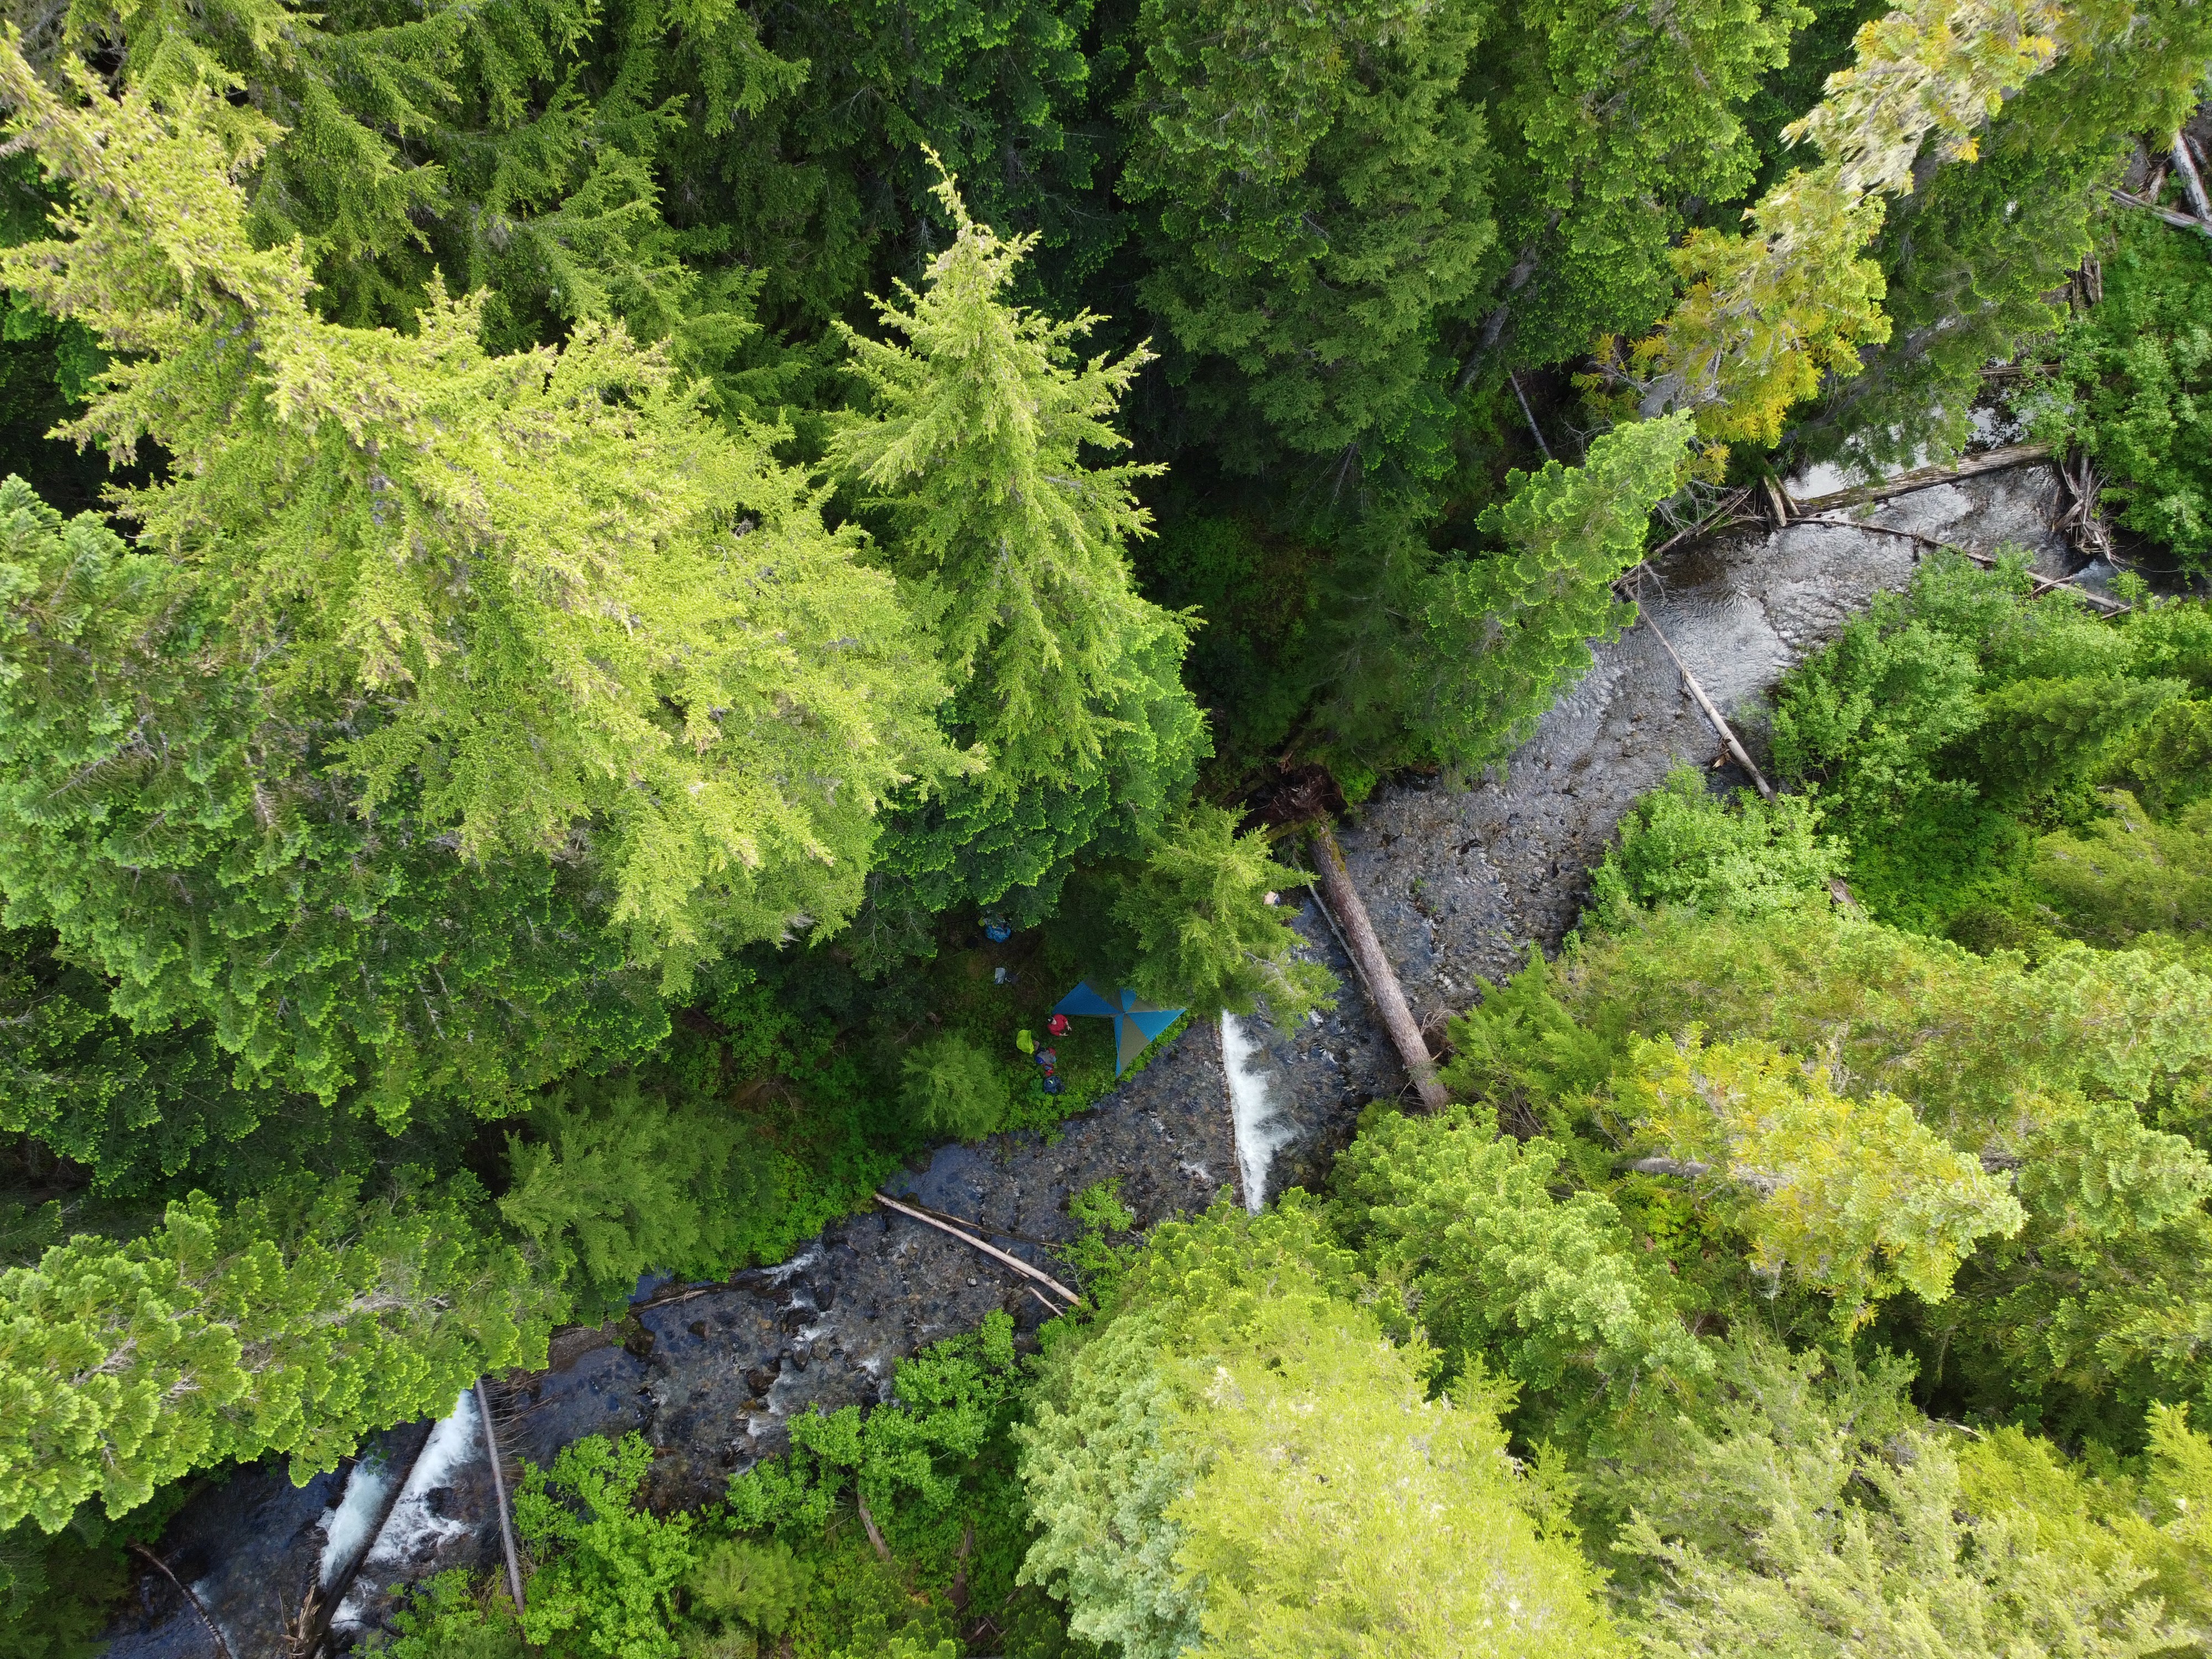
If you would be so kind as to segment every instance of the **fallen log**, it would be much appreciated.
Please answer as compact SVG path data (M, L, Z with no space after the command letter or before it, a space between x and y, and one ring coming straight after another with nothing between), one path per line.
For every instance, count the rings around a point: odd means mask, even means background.
M513 1605L518 1616L525 1611L525 1590L511 1524L501 1457L487 1392L481 1376L474 1385L498 1510L501 1545Z
M1978 475L2053 459L2052 447L2042 443L2010 446L1964 457L1952 465L1918 468L1869 484L1798 501L1795 505L1800 517L1886 499Z
M1364 904L1349 878L1340 845L1326 823L1316 823L1312 830L1318 892L1324 912L1336 928L1425 1109L1440 1110L1449 1099L1438 1078L1436 1065L1414 1022L1400 983L1381 947Z
M1904 538L1933 550L1954 551L1986 568L1995 568L1997 562L1992 555L1980 553L1917 532L1869 523L1820 519L1799 519L1798 525L1884 534ZM2079 585L2072 577L2038 578L2030 597L2061 589L2071 592L2099 609L2109 619L2129 612L2133 606Z
M1684 664L1648 611L1642 618L1645 625L1662 645L1680 675L1682 681L1721 738L1732 757L1749 775L1762 799L1772 799L1775 793L1729 725L1706 695L1703 688Z
M2114 188L2108 192L2114 199L2124 205L2147 211L2170 225L2179 228L2193 229L2212 238L2212 227L2202 219L2166 208L2151 200Z
M150 1563L167 1577L204 1626L213 1640L220 1659L233 1659L228 1645L221 1630L193 1591L179 1578L165 1561L150 1548L133 1541L127 1547L131 1551Z
M877 1201L889 1208L943 1231L1010 1267L1021 1275L1049 1287L1073 1306L1082 1298L1041 1270L948 1223L878 1192L873 1194Z

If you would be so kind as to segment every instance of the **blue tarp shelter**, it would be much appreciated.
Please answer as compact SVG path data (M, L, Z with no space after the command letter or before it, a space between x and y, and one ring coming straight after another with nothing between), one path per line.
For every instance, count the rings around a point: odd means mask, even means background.
M1057 1014L1109 1018L1115 1024L1117 1075L1152 1041L1170 1027L1185 1009L1164 1007L1142 1000L1127 988L1108 993L1085 980L1062 999L1051 1012Z

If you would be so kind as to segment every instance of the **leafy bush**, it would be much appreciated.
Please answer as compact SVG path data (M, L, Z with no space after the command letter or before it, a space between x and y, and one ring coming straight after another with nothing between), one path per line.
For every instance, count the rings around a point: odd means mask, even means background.
M495 1600L474 1585L465 1571L442 1572L417 1586L393 1617L394 1638L383 1643L371 1638L368 1650L388 1659L525 1659L529 1651L523 1632L504 1597Z
M641 1436L631 1432L617 1443L593 1435L562 1449L550 1470L526 1466L514 1498L515 1527L541 1564L526 1587L522 1630L528 1641L566 1659L678 1659L678 1590L701 1556L694 1518L685 1514L658 1518L640 1507L639 1493L654 1455Z
M2031 430L2044 441L2077 442L2095 459L2112 481L2105 500L2119 509L2120 522L2172 547L2191 569L2203 568L2212 554L2212 432L2203 409L2212 388L2212 332L2203 321L2212 298L2212 258L2199 240L2175 234L2146 214L2116 215L2112 245L2103 258L2103 300L2075 314L2057 334L2057 368L2030 401Z
M1701 912L1753 916L1807 902L1828 902L1827 882L1844 870L1850 848L1841 839L1819 836L1820 813L1808 796L1783 794L1765 802L1743 790L1724 803L1714 796L1699 770L1676 766L1659 787L1639 798L1617 829L1615 843L1592 872L1590 911L1598 927L1624 926L1633 908L1679 904Z
M1011 1103L1006 1066L958 1032L947 1032L915 1046L902 1060L902 1102L915 1122L964 1140L980 1139L1001 1127Z

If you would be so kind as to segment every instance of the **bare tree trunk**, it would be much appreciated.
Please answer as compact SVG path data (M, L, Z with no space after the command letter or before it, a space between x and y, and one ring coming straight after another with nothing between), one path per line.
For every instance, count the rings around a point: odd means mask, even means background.
M1796 501L1795 507L1800 517L1888 498L1987 472L2053 459L2053 450L2046 444L2026 444L2006 447L1962 458L1954 465L1917 468L1873 483Z
M1326 823L1316 823L1312 833L1320 896L1360 973L1376 1010L1400 1054L1424 1107L1433 1111L1446 1106L1449 1097L1437 1078L1436 1065L1412 1016L1399 981L1382 950L1364 907L1349 879L1340 846Z
M518 1617L525 1611L525 1592L512 1528L501 1453L486 1389L480 1376L475 1386L486 1451L490 1468L499 1514L500 1533L512 1601Z
M1017 1257L1000 1250L959 1228L878 1192L873 1197L887 1207L941 1231L1013 1269L1016 1273L1049 1287L1073 1305L1082 1299L1051 1277Z
M1749 775L1762 799L1772 799L1775 793L1729 725L1684 664L1647 611L1642 620L1668 655L1686 686L1721 738L1730 755Z

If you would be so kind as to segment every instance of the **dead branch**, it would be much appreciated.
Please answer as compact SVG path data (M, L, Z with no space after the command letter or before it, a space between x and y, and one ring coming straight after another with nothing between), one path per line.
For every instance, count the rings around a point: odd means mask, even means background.
M856 1486L855 1492L856 1507L869 1540L882 1561L887 1565L892 1563L893 1558L867 1506L864 1497Z
M128 1546L129 1549L150 1563L175 1587L185 1601L198 1616L213 1639L221 1659L232 1659L232 1655L222 1632L198 1598L150 1548L134 1541Z
M1917 468L1884 480L1796 501L1795 507L1801 517L1885 499L1982 474L2053 459L2051 446L2042 444L2024 444L2006 447L1962 458L1952 465Z
M1733 758L1750 776L1762 799L1772 799L1775 793L1729 725L1684 664L1648 611L1642 619L1677 668L1682 681L1721 738Z
M2115 188L2108 191L2113 199L2124 205L2147 211L2174 228L2195 230L2212 237L2212 229L2203 220L2165 207L2152 200Z
M474 1385L498 1511L500 1534L513 1604L518 1617L525 1611L525 1590L513 1533L501 1453L488 1395L481 1376Z
M1933 550L1953 551L1986 568L1996 568L1996 558L1917 532L1874 524L1821 519L1799 519L1800 525L1884 534L1904 538ZM2073 577L2037 578L2030 596L2062 589L2076 594L2101 611L2107 619L2125 614L2133 608L2127 604L2080 586Z
M1446 1106L1449 1097L1437 1078L1436 1064L1421 1037L1396 976L1382 951L1364 904L1350 880L1340 847L1326 823L1316 823L1312 830L1319 898L1359 973L1376 1012L1401 1057L1424 1107L1433 1111Z
M1540 452L1547 462L1554 459L1535 421L1532 411L1514 371L1508 369L1508 379L1522 409L1528 427Z
M1013 1269L1017 1273L1051 1288L1072 1306L1082 1300L1075 1293L1033 1266L982 1241L961 1229L878 1192L873 1194L878 1202L963 1242L974 1249Z

